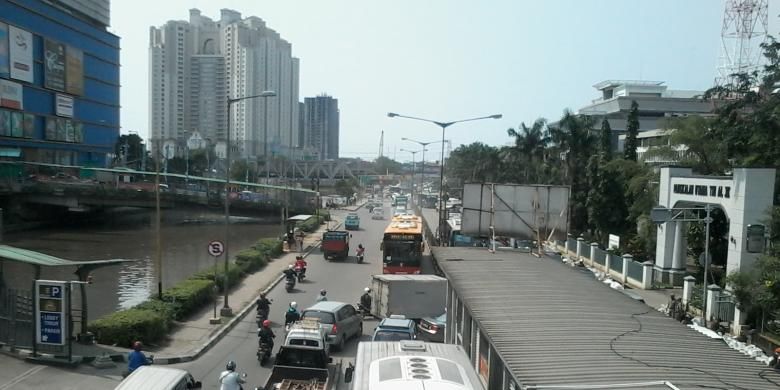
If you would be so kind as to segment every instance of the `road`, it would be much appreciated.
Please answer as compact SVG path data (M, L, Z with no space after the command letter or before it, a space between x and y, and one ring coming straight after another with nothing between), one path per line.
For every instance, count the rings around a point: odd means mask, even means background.
M326 289L328 298L332 301L355 303L370 280L370 275L381 273L381 253L379 249L382 234L389 220L372 220L366 209L359 209L361 229L352 233L350 259L326 261L317 249L307 257L308 267L306 281L297 285L293 292L287 294L282 283L272 290L269 296L273 300L271 318L274 324L277 348L283 342L284 332L282 327L285 311L292 300L297 302L300 310L312 305L320 289ZM218 389L217 378L228 360L236 360L239 371L248 373L246 390L263 385L270 372L270 367L261 367L256 358L257 339L254 315L248 315L216 345L197 360L169 366L188 370L199 380L203 382L203 389ZM121 379L122 366L106 369L97 369L85 365L73 370L31 365L10 357L0 355L0 390L18 389L23 390L51 387L52 378L57 378L57 389L113 389ZM357 348L357 340L351 340L344 351L332 353L334 359L343 358L345 364L354 360ZM354 250L360 242L367 249L364 264L356 264ZM376 320L366 320L363 327L364 333L362 340L368 340L376 325ZM389 210L389 203L384 208Z

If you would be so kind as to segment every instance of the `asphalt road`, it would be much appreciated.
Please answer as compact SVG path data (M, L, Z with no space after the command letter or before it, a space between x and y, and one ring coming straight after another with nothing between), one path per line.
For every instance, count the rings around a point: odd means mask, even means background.
M350 257L346 260L336 260L326 261L319 250L315 250L307 258L308 265L307 278L303 283L297 284L293 292L287 293L282 282L270 292L270 297L273 301L271 314L277 347L283 342L284 332L283 327L284 313L291 301L296 301L301 311L311 305L321 289L326 289L329 300L356 304L364 288L369 284L371 275L381 273L381 253L379 249L382 234L388 223L387 214L384 220L372 220L367 210L362 208L358 211L361 221L361 229L352 232ZM253 313L245 318L217 344L197 360L169 366L188 370L198 380L202 381L204 389L218 389L217 378L228 360L235 360L238 365L238 371L247 373L247 383L244 387L248 390L262 386L270 373L270 364L262 368L256 358L257 339L255 319ZM126 368L121 365L107 369L97 369L87 365L83 365L74 370L34 365L0 354L0 390L21 390L51 388L52 378L56 378L56 387L63 390L112 389L121 381L121 372ZM341 359L344 367L355 359L358 340L348 341L346 350L332 353L334 360ZM363 327L364 333L360 340L369 340L376 325L376 320L366 320ZM361 242L366 249L365 263L357 264L354 255L355 249ZM423 273L433 273L430 260L427 255L422 263ZM384 207L387 212L391 209L387 201ZM342 219L346 212L336 212L342 214Z
M280 283L269 295L273 302L270 315L276 335L276 349L283 342L284 332L283 325L285 312L290 302L294 301L298 303L298 308L302 310L312 305L320 290L326 289L329 300L356 304L364 287L368 286L371 275L381 273L381 253L379 249L382 234L389 221L385 220L372 220L366 209L360 209L358 213L360 217L360 230L353 231L350 243L350 257L345 260L336 260L326 261L317 249L305 259L308 263L307 276L303 283L297 284L293 292L287 293L284 288L284 284ZM255 316L250 314L214 347L196 361L173 365L187 370L203 383L203 389L218 389L218 376L224 369L226 362L230 360L237 361L238 371L247 373L247 389L262 386L270 373L270 363L265 367L261 367L256 357L257 342ZM353 339L347 343L346 350L332 353L333 360L342 359L344 365L353 360L356 354L358 340ZM367 249L364 263L357 265L354 252L360 242ZM366 320L363 327L364 334L361 340L368 340L376 325L375 320Z

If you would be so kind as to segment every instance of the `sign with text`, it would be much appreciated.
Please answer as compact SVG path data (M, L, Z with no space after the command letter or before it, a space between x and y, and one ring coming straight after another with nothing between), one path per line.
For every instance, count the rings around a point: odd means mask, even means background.
M693 195L705 197L730 198L731 186L725 185L705 185L683 184L673 184L673 193L685 195Z
M35 280L36 308L36 341L38 344L59 345L64 345L67 339L66 326L66 311L67 306L66 293L67 283L61 281Z
M21 84L7 80L0 79L0 106L19 110L23 110L23 87Z
M14 26L9 26L9 46L10 68L10 76L15 79L32 83L34 82L33 57L33 37L31 33Z
M55 103L55 112L57 116L68 117L70 118L73 117L74 111L74 101L73 97L61 94L56 94Z
M612 248L619 249L620 247L620 237L616 235L610 234L609 235L609 249L614 249Z

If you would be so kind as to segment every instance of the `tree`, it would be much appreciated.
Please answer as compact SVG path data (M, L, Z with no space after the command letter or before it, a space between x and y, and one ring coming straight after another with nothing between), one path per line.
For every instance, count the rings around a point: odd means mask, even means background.
M115 144L114 151L115 155L114 164L119 165L126 164L126 166L140 169L142 165L142 160L146 157L142 138L137 134L123 134L125 135L120 135Z
M467 145L462 145L452 151L445 167L447 177L459 182L493 182L497 181L500 162L497 148L478 142Z
M601 160L603 164L611 160L612 154L612 133L610 125L606 117L602 122L601 131L599 135L599 152Z
M400 163L385 156L379 156L374 162L374 169L376 173L381 175L390 174L402 174L402 167Z
M338 180L335 184L335 190L339 195L349 197L353 196L356 191L358 184L355 180L350 178L351 179L346 179Z
M637 154L639 125L638 110L638 103L634 100L632 100L631 107L627 118L626 135L624 147L624 157L626 160L637 161Z
M523 122L520 126L520 131L511 128L506 131L508 135L515 138L514 146L510 151L520 156L517 160L522 163L521 169L523 173L522 178L524 183L529 184L538 184L542 182L542 175L541 164L544 158L546 148L550 141L549 133L546 128L546 120L542 118L537 118L529 129Z
M709 174L723 175L729 166L726 156L725 145L712 128L713 119L697 116L683 118L676 118L666 121L664 135L668 140L667 144L653 147L647 153L647 157L661 157L673 161L682 166L690 167L699 174Z

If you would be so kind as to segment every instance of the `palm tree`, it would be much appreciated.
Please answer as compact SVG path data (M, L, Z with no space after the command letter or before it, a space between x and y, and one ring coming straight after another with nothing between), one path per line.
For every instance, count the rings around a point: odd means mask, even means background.
M526 184L539 183L541 180L540 173L545 155L545 150L550 141L546 120L542 118L537 118L530 128L524 123L520 123L520 132L512 128L507 130L508 135L515 138L514 152L520 155L520 159L524 162L523 166L524 178Z

